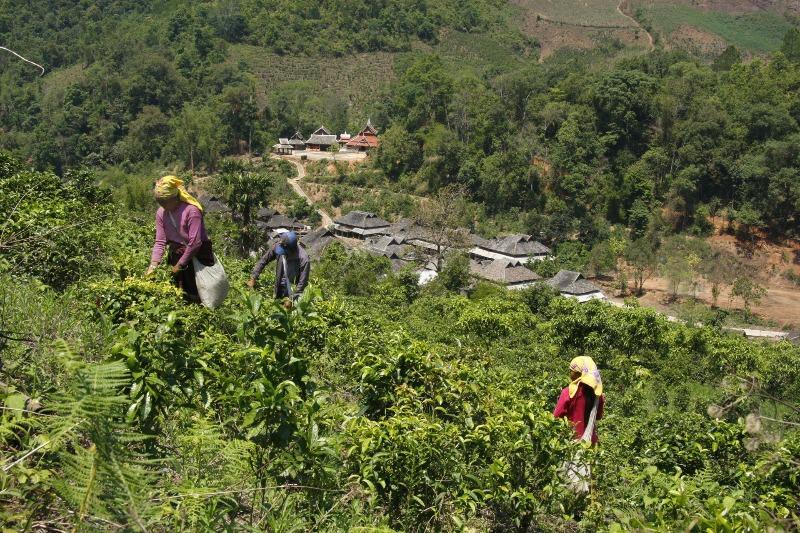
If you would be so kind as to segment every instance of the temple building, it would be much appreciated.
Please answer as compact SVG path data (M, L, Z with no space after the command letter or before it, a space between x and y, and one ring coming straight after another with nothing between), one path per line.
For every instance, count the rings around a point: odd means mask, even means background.
M367 151L377 147L379 143L377 135L377 131L372 125L369 118L364 128L350 139L345 145L349 150L362 151Z

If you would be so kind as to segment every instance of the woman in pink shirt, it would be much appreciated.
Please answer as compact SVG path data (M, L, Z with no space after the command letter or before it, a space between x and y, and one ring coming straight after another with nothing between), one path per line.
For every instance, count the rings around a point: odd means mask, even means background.
M152 273L162 260L165 250L168 246L168 259L176 285L184 291L187 301L200 302L195 279L195 272L192 260L196 258L201 264L209 266L214 265L214 256L211 243L206 232L203 220L203 209L199 201L189 194L183 186L183 181L174 176L163 176L155 185L154 196L159 205L156 215L156 235L151 257L151 262L147 274Z
M573 359L570 364L570 385L562 390L553 413L554 417L565 417L575 426L576 439L587 441L591 440L592 445L596 445L598 441L595 421L602 419L604 403L603 386L599 370L591 357L581 356Z

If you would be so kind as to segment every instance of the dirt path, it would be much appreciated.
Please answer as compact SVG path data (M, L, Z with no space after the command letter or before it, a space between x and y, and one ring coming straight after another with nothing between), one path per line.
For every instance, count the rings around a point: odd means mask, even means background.
M777 340L789 339L789 333L784 331L764 330L751 328L735 327L721 327L722 330L741 334L748 338L755 338ZM649 306L645 305L645 307L650 307L660 314L666 317L667 321L674 322L685 323L685 321L677 317L664 313L659 310ZM626 307L623 299L616 297L608 297L607 301L616 307L622 308ZM696 326L703 326L699 322Z
M288 161L297 167L298 175L296 178L287 178L287 181L296 193L308 201L309 204L313 205L313 201L300 185L300 180L305 177L305 169L302 163L288 158L282 158L276 155L270 156L275 159L283 159ZM325 227L332 225L333 221L329 214L321 209L317 210L321 217L321 225Z
M616 9L619 14L633 22L633 24L646 34L648 38L649 44L649 49L652 50L654 49L654 40L652 36L637 20L623 12L621 8L622 4L625 0L620 0L617 5Z

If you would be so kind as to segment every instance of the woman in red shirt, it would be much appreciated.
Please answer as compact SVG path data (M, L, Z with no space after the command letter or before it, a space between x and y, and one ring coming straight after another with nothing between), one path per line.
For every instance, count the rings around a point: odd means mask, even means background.
M565 417L574 425L577 439L587 441L591 440L592 445L596 445L598 441L595 421L602 419L604 403L603 387L600 373L591 357L581 356L573 359L570 364L570 385L562 390L553 413L554 417Z

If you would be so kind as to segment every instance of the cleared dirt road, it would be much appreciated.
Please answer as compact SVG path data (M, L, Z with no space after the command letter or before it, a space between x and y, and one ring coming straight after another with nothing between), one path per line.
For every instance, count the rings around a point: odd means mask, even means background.
M305 169L302 163L289 158L282 158L276 155L270 156L275 159L281 159L291 162L297 169L298 174L296 178L288 178L287 181L296 193L308 201L309 205L313 205L313 201L309 196L302 188L299 181L305 177ZM330 215L322 209L317 210L321 217L321 225L325 227L332 225L333 221Z

